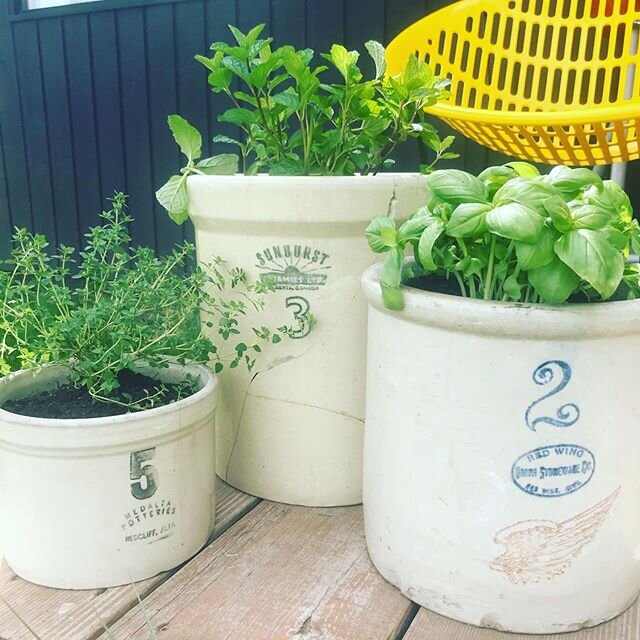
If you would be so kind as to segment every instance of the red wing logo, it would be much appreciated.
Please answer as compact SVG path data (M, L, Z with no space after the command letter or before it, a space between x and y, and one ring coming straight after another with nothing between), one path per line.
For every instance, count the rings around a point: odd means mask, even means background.
M493 541L505 547L505 552L494 560L489 567L493 570L505 573L511 582L517 584L536 583L542 580L547 580L564 573L585 546L595 537L610 511L620 491L619 486L611 495L583 512L563 522L532 520L521 521L497 532Z

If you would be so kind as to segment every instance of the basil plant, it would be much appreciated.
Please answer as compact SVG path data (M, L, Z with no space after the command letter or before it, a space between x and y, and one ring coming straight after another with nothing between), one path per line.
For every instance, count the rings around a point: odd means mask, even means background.
M428 197L425 206L415 212L398 228L393 220L385 216L375 217L365 232L373 252L387 254L380 274L384 304L388 309L403 309L402 284L413 283L428 290L437 281L447 281L461 296L488 300L556 304L571 301L591 302L612 299L632 299L640 296L640 269L628 261L631 249L638 254L640 247L639 225L633 218L629 197L620 186L609 180L604 181L591 169L559 166L542 176L532 164L514 162L488 168L477 176L455 169L435 171L427 176ZM414 261L404 260L407 247L413 250Z

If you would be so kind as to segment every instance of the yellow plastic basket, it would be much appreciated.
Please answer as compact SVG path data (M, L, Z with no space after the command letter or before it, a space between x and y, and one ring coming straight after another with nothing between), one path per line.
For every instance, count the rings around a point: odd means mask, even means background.
M436 12L413 24L394 39L387 49L389 74L400 73L410 54L417 52L441 75L451 77L451 98L428 109L463 134L488 147L511 156L549 164L582 165L608 164L640 158L640 69L635 73L638 61L638 26L633 23L640 19L640 0L462 0Z

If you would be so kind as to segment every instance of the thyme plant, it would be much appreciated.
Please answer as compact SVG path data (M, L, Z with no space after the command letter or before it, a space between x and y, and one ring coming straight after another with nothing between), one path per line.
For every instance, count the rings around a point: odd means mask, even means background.
M226 365L253 367L256 355L264 342L278 343L290 330L285 326L273 331L265 327L253 328L253 343L233 342L240 333L239 324L249 308L260 310L273 283L261 280L252 285L243 271L229 267L219 258L206 268L190 268L195 248L189 243L178 246L167 257L159 257L149 247L132 247L128 227L132 219L126 210L126 197L120 193L112 199L112 208L102 213L104 224L89 229L86 246L76 259L74 248L62 245L50 256L46 237L19 228L14 235L11 257L0 270L0 375L49 363L69 365L74 386L86 388L95 400L125 405L133 409L145 409L162 400L163 390L160 386L156 394L134 403L119 393L118 374L141 361L155 368L165 368L171 362L180 363L213 361L216 373ZM200 319L215 330L220 341L216 344L202 333ZM230 345L226 351L221 347L229 341Z

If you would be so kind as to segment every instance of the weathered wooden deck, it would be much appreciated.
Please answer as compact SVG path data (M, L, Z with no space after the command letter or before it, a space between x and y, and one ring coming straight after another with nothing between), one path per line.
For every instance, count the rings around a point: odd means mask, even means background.
M572 640L640 640L640 619L638 602L621 617L605 625L578 633L550 636L510 635L456 623L415 606L378 575L368 559L364 538L361 507L311 509L271 503L241 493L219 481L216 531L210 544L199 555L174 572L158 576L136 585L158 640L400 640L533 640L537 638ZM36 587L19 578L3 563L0 573L0 595L25 617L43 640L149 640L149 633L132 587L73 592ZM0 640L29 640L33 637L0 601ZM112 637L104 633L99 617L112 627Z

